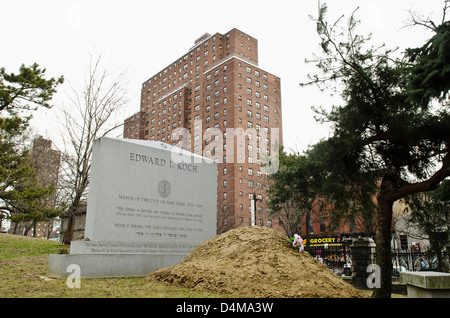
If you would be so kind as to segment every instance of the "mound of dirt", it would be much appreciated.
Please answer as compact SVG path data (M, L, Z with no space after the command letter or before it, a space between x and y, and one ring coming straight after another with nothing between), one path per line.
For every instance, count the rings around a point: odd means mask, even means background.
M317 298L332 297L345 298L364 297L364 295L352 286L333 274L326 266L317 261L306 252L300 253L291 248L286 236L274 230L262 227L242 227L234 229L210 239L193 250L184 261L174 266L156 271L150 274L146 279L214 293L228 294L243 297L288 297Z

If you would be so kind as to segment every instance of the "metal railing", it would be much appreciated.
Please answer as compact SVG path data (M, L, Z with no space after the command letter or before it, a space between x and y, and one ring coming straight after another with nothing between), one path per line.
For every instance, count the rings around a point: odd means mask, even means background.
M445 251L440 253L438 256L436 252L430 250L426 251L417 251L412 249L410 250L392 250L392 281L400 281L400 272L411 271L433 271L450 272L450 255ZM339 276L352 276L352 267L351 254L347 245L337 247L330 247L326 248L322 247L310 247L309 251L310 255L325 265L334 273Z
M392 251L392 258L393 270L392 274L393 280L398 280L401 272L408 271L432 271L449 272L449 255L445 252L440 252L439 254L434 251L429 250L427 251L417 251L412 249L410 250L396 250Z

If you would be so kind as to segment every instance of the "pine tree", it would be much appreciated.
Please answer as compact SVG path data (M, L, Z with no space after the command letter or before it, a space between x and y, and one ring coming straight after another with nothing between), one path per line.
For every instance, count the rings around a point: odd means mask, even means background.
M52 218L61 212L58 208L48 207L45 199L56 189L52 187L41 187L34 170L30 165L30 157L29 152L24 145L24 137L31 115L30 111L34 110L38 107L51 107L49 102L56 91L56 86L63 82L63 78L55 79L44 79L45 69L40 69L36 63L29 67L21 66L19 75L6 73L4 68L0 68L0 212L14 222L27 221L34 223Z
M436 29L437 34L422 48L412 51L402 59L394 58L393 51L381 47L370 47L370 38L357 34L356 29L360 22L355 17L355 11L349 19L346 27L341 27L341 19L330 25L325 18L327 6L322 5L316 20L318 33L321 39L322 55L316 58L319 73L312 76L307 84L324 85L328 89L332 83L337 83L335 89L340 92L343 100L342 105L335 106L329 111L323 109L317 110L323 120L331 122L334 132L332 137L317 145L322 155L321 161L327 174L324 188L328 189L328 195L338 207L346 207L350 198L353 206L365 206L370 195L376 195L375 218L377 263L381 270L381 288L374 289L374 297L390 297L392 288L391 277L392 273L391 252L392 206L394 202L414 193L433 190L444 179L450 175L450 157L448 150L450 139L450 115L448 109L448 81L444 81L450 68L445 50L448 50L448 28L446 23Z

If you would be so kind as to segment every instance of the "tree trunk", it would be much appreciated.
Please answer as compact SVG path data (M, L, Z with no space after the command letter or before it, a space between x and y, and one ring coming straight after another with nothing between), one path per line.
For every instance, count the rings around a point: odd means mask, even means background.
M28 236L28 234L33 227L33 222L27 222L23 221L22 223L24 224L24 229L23 236Z
M73 237L74 227L75 223L74 221L75 217L72 213L70 214L69 214L66 228L64 231L63 244L70 245L71 242Z
M73 236L75 224L75 220L76 216L79 212L80 207L81 203L81 195L82 191L80 191L74 199L72 203L69 207L67 211L67 213L68 219L66 228L64 231L63 241L62 239L63 244L70 245L70 243L73 239Z
M73 238L74 229L75 225L75 216L78 209L78 205L79 201L72 203L72 205L68 208L67 215L67 222L66 227L64 230L64 234L62 242L64 244L69 245Z
M306 227L306 245L305 247L308 252L309 252L310 246L310 241L311 233L310 229L311 213L309 209L308 212L307 211L305 219Z
M33 233L33 237L36 237L37 231L37 221L33 221L32 225Z
M390 194L395 187L395 181L389 176L385 176L382 181L380 193L377 198L378 204L376 219L376 262L379 267L381 281L379 287L381 288L375 288L372 297L377 298L390 298L392 290L392 270L391 247L391 231L392 223L393 205L394 201L386 194Z
M17 232L17 230L19 222L15 222L14 227L13 234L16 234Z

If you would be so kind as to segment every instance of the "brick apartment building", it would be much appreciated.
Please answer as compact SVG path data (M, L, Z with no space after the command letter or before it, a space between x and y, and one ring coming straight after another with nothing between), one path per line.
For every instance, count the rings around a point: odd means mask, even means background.
M140 110L124 121L124 138L161 141L216 160L218 164L218 218L217 229L219 233L235 227L251 225L251 199L256 198L255 224L279 229L278 221L267 214L265 187L267 183L265 170L270 156L274 157L282 143L281 79L258 66L258 40L237 29L233 29L224 34L205 34L197 40L188 52L145 81L142 85Z
M34 139L30 153L30 166L34 169L42 187L57 186L61 157L61 152L57 150L52 149L52 141L44 138L40 136ZM24 235L42 238L54 238L58 235L53 231L54 225L54 219L43 222L36 222L33 227L32 221L24 221L17 223L12 223L8 233ZM56 204L56 192L46 199L46 205L54 207Z

